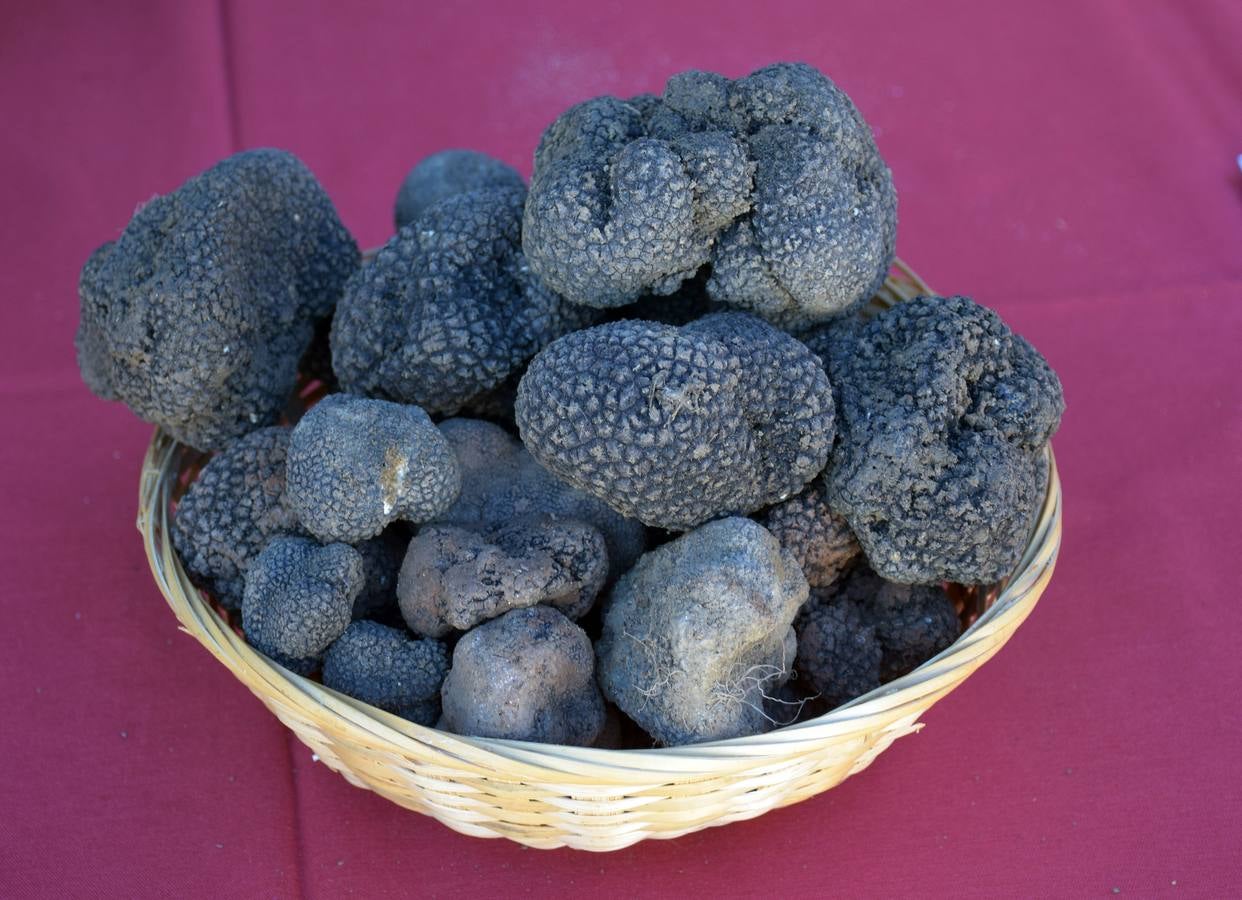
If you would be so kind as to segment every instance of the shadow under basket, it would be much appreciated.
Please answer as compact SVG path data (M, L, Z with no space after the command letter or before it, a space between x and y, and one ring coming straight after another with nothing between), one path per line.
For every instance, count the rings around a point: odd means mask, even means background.
M154 579L182 625L263 702L323 763L357 786L369 788L401 806L434 817L456 831L478 837L503 837L536 848L570 847L599 851L615 850L649 838L669 838L751 817L817 795L865 768L897 738L921 729L920 716L997 652L1029 614L1052 576L1061 538L1061 488L1051 447L1046 448L1050 473L1046 495L1018 566L1004 582L984 588L953 589L966 629L954 644L910 673L823 715L760 735L665 749L605 750L458 736L414 724L287 671L250 647L190 581L169 539L170 507L198 456L156 429L141 472L138 522ZM865 314L932 291L900 260Z

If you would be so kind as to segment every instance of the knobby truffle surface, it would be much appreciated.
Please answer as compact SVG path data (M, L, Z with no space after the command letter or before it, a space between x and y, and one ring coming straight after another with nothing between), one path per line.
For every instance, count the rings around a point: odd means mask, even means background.
M834 438L832 391L818 359L798 341L747 313L711 314L681 328L641 321L614 322L568 335L549 346L532 362L519 386L516 415L522 438L533 457L567 483L652 526L681 531L723 514L745 514L797 492L824 467Z
M410 543L400 574L398 594L403 619L414 633L439 638L454 630L466 630L512 609L547 603L574 621L590 610L609 573L606 547L602 534L590 524L568 520L538 522L521 522L483 534L454 526L425 525Z
M857 541L844 518L832 510L828 503L822 480L816 479L803 491L791 498L768 508L758 519L778 540L781 545L792 552L812 589L830 588L843 571L857 558L861 551Z
M545 605L510 611L473 629L457 643L452 656L452 666L442 688L443 726L458 734L583 746L592 745L605 722L604 703L594 679L594 657L588 635L559 612Z
M825 477L828 503L847 519L873 568L886 579L906 583L991 583L1005 576L1017 562L1046 489L1048 467L1044 447L1059 423L1064 404L1060 383L1043 358L1023 339L1013 334L993 311L960 297L924 297L901 303L862 326L847 326L849 341L822 335L810 342L830 348L824 360L839 395L838 443Z
M294 428L290 441L287 468L288 499L304 528L322 541L356 542L377 535L393 520L424 522L445 511L459 495L461 473L452 449L426 414L419 407L335 393L312 407Z
M402 630L371 621L355 621L328 648L323 661L323 683L328 687L395 714L427 726L432 726L440 715L439 693L448 668L448 658L445 646L439 641L427 639L412 640Z
M670 78L661 97L599 97L570 108L546 130L538 147L525 215L523 245L532 267L552 288L574 302L602 308L626 305L645 293L670 293L710 262L708 289L714 299L782 323L819 321L863 302L878 289L893 258L896 226L896 198L890 174L863 119L850 99L824 75L806 64L779 63L733 81L711 72L687 71Z
M242 621L247 640L260 651L301 659L321 654L349 626L354 602L364 583L363 561L359 553L349 545L336 543L323 546L310 539L298 537L278 537L271 540L247 571L242 609Z
M444 200L457 195L483 189L525 190L525 184L520 174L510 166L486 154L467 149L450 149L430 155L414 166L402 183L395 204L395 223L398 230L416 220L432 207Z
M186 569L195 582L208 590L225 608L236 609L242 605L245 572L270 538L278 535L304 533L288 500L285 487L286 458L290 433L288 428L274 426L259 429L235 440L206 464L177 506L171 530L172 541Z
M818 592L812 592L812 600L794 622L798 640L796 667L829 706L832 708L880 686L883 653L872 617L860 605L849 599L821 599Z
M635 562L644 549L646 536L642 523L619 513L602 500L574 488L554 476L533 459L521 442L496 425L484 421L456 418L441 423L440 430L455 452L462 472L462 486L458 499L434 521L484 533L513 524L551 520L574 520L594 526L604 536L611 578L618 576Z
M220 449L237 436L275 422L294 387L299 359L310 344L316 320L330 315L346 281L359 264L359 251L315 177L293 155L277 150L252 150L229 157L169 194L153 199L138 210L118 240L99 247L84 266L79 285L81 316L76 342L83 379L101 397L123 401L143 419L158 424L176 439L204 451Z
M660 742L671 745L727 738L763 732L775 723L764 711L765 701L788 678L797 648L792 621L808 595L808 586L793 557L762 526L748 519L732 518L709 523L645 554L614 588L605 609L603 632L597 647L600 683L605 695Z
M551 340L588 323L595 315L560 298L531 272L519 245L524 189L490 189L457 194L437 203L400 231L349 281L335 316L331 338L334 370L346 391L417 405L435 414L454 414L475 397L498 386Z

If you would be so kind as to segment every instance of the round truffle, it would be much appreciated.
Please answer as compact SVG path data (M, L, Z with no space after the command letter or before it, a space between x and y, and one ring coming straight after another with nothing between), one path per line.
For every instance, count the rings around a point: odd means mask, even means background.
M816 479L805 490L785 501L768 508L758 519L778 540L781 545L792 552L812 589L829 588L861 552L857 541L844 518L833 511L827 501L822 480Z
M952 645L960 634L961 624L954 605L941 587L934 585L908 585L886 582L874 596L870 608L877 640L882 649L881 677L886 681L902 676Z
M270 538L277 535L304 533L286 497L285 470L290 430L284 427L262 428L235 440L208 462L177 505L171 531L172 541L193 582L207 589L221 605L234 610L241 606L246 570Z
M714 299L782 323L819 321L864 302L879 287L893 258L896 227L896 198L890 174L861 115L846 95L821 73L807 65L782 62L733 81L711 72L687 71L671 77L659 99L600 97L570 108L546 130L538 147L525 215L523 245L533 270L552 288L574 302L602 308L626 305L645 293L667 294L710 263L709 291Z
M83 380L102 398L122 400L143 419L157 424L178 440L204 451L219 449L238 436L276 421L295 385L299 360L311 341L315 321L330 315L348 277L359 265L359 252L321 186L301 162L281 150L252 150L229 157L170 193L152 200L138 210L118 240L98 248L83 268L80 282L81 318L76 341Z
M456 498L460 487L460 472L454 452L425 413L417 407L335 393L312 407L294 428L290 440L287 465L288 501L304 528L322 541L356 542L379 534L390 522L400 519L415 522L427 521L447 509Z
M431 207L448 198L480 189L494 189L525 190L525 184L520 174L510 166L486 154L466 149L449 149L430 155L418 163L403 180L395 204L395 225L398 230L419 218Z
M550 341L593 320L592 312L562 300L531 273L519 245L524 189L488 189L462 193L439 202L401 230L348 282L335 316L331 338L334 370L346 391L420 406L434 414L454 414L477 396L501 384Z
M849 353L840 346L825 359L839 393L838 444L825 476L828 504L846 518L874 569L886 579L904 583L992 583L1007 575L1018 561L1046 489L1048 469L1044 446L1058 425L1064 406L1060 383L1045 361L1027 342L1013 334L993 312L964 297L921 297L895 306L856 330Z
M519 386L516 415L523 441L535 459L567 483L652 526L681 531L720 515L745 514L797 492L823 468L834 440L832 392L820 362L801 343L750 315L730 313L709 316L681 328L640 321L614 322L568 335L549 346L532 362Z
M871 616L854 601L847 599L826 599L817 592L813 592L811 601L795 621L798 645L796 664L798 673L806 678L831 709L879 686L881 682L881 665L883 654Z
M242 608L243 628L248 641L261 652L302 659L319 655L344 632L350 622L354 601L364 584L363 559L355 549L345 544L320 545L313 540L297 537L278 537L271 540L247 570Z
M452 656L452 666L442 688L443 724L446 729L459 734L582 746L592 745L606 721L603 701L594 679L594 659L589 638L583 631L550 606L512 610L470 631L457 643Z
M765 711L765 702L789 676L797 645L791 624L809 589L794 559L762 526L748 519L730 518L707 524L649 552L616 584L605 608L603 634L597 645L600 684L606 696L664 745L674 745L760 733L775 724Z
M439 693L448 668L447 651L441 642L433 640L412 640L401 630L370 621L358 621L349 625L343 634L332 643L324 656L322 678L327 687L423 725L432 726L440 715Z

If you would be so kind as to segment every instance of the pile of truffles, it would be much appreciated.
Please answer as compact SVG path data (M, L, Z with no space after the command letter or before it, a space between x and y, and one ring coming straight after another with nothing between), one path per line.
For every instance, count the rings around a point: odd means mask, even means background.
M964 296L922 296L870 317L861 314L894 263L896 199L891 176L858 109L826 76L804 64L775 64L736 80L694 70L670 78L661 96L597 97L566 110L539 140L529 186L514 168L478 152L451 149L422 160L399 186L393 237L365 261L318 181L293 155L272 149L241 152L140 208L120 236L94 252L81 271L78 360L87 385L210 457L175 505L171 537L184 569L256 649L283 667L394 715L459 734L601 747L675 745L755 734L836 707L909 672L956 641L963 620L946 587L992 585L1014 571L1047 490L1047 444L1064 410L1060 383L1041 355L990 311Z

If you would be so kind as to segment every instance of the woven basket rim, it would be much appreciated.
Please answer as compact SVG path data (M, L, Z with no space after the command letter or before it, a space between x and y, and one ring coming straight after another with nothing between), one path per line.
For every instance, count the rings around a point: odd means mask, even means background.
M756 735L673 747L600 749L458 735L417 724L375 708L280 667L249 646L218 613L190 581L171 543L169 528L171 491L178 477L183 447L156 427L144 460L140 482L137 528L141 532L153 577L184 630L194 637L254 693L301 708L317 708L323 712L320 727L358 741L373 742L398 756L415 749L510 774L514 778L585 786L647 784L662 778L682 781L697 776L749 769L768 756L783 758L832 740L902 726L902 734L922 726L901 724L953 689L996 651L1028 615L1051 576L1060 546L1062 493L1052 446L1044 449L1050 470L1045 498L1020 561L995 600L951 646L906 675L819 716ZM936 293L899 259L876 302L880 308L918 295Z

